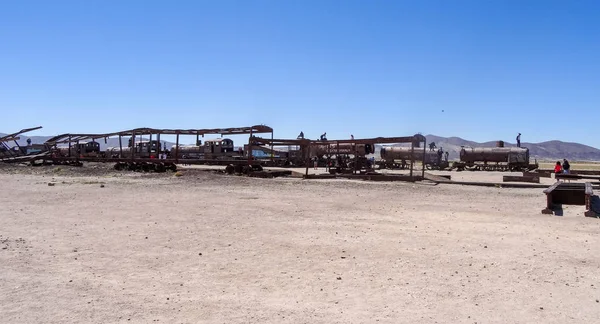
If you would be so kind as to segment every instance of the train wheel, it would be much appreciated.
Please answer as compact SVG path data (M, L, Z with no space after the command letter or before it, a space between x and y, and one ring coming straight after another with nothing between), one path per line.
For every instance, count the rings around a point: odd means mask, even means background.
M166 168L164 164L160 163L161 164L156 164L155 166L155 170L156 172L160 172L161 173L166 171Z
M235 165L234 168L234 172L237 174L242 174L243 172L243 166L241 165Z

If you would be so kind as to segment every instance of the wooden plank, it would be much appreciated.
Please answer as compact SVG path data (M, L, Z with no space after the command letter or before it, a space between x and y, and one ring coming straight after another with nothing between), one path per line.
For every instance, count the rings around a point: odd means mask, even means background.
M550 193L557 188L560 184L560 182L557 182L555 183L543 191L543 193L548 194Z
M540 183L539 176L503 176L503 182L521 182L536 183Z
M551 178L551 172L534 172L524 171L522 172L523 176L535 176L547 178Z

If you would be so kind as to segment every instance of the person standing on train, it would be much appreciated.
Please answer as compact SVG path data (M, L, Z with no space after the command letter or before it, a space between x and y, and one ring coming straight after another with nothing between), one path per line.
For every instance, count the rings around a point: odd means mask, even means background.
M521 133L518 133L518 136L516 138L517 143L517 147L521 147L520 145L520 141Z
M570 169L570 165L568 161L565 159L563 159L562 170L563 168L563 173L565 174L569 174Z

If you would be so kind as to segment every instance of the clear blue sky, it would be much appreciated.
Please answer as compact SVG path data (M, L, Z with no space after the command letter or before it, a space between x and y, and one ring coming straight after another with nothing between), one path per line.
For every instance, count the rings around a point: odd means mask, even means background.
M275 137L294 137L302 130L312 139L326 130L330 138L412 135L417 132L482 141L502 139L513 142L517 132L523 133L522 140L535 142L558 139L600 147L600 137L594 134L600 119L600 1L527 1L487 0L407 1L324 0L316 1L151 1L147 0L95 1L25 1L4 1L0 5L0 83L1 131L10 132L32 126L45 126L38 134L47 135L68 132L107 132L146 126L161 128L210 128L265 124L275 128Z

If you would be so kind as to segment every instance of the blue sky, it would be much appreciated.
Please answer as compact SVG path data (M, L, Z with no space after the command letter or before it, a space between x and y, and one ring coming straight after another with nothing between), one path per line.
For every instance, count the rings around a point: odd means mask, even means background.
M24 1L0 3L0 83L1 131L10 132L40 124L45 128L32 135L71 132L107 132L140 127L175 128L210 128L265 124L275 128L276 138L295 137L301 130L312 139L326 131L329 138L411 135L417 133L456 136L478 141L503 140L513 142L517 132L523 133L522 140L535 142L557 139L600 147L600 137L593 134L600 117L600 1L461 1L367 1L361 0L273 1Z

